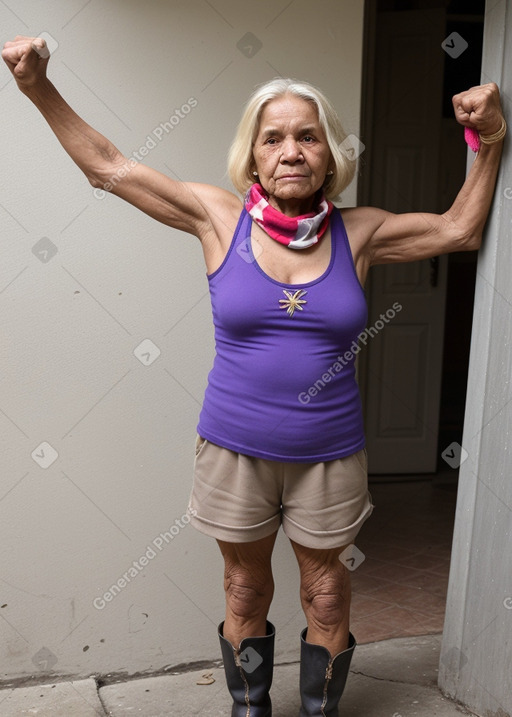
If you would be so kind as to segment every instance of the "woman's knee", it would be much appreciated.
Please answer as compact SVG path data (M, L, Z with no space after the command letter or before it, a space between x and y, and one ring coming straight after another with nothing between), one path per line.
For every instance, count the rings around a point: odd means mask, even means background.
M317 562L309 561L301 566L301 598L304 609L318 624L326 626L339 623L340 615L344 615L350 607L350 599L351 593L349 573L343 564L337 559Z
M271 564L271 557L276 535L272 535L265 539L246 544L231 544L218 541L225 560L224 585L227 602L231 611L238 616L245 618L255 617L268 610L273 597L274 587Z
M255 571L241 566L231 566L226 568L224 582L226 599L231 611L239 617L250 618L267 611L272 600L274 589L273 577L270 571L264 573Z
M310 618L319 626L327 627L339 624L350 610L350 599L345 595L334 591L332 592L318 593L307 599L306 602L308 606L307 613Z

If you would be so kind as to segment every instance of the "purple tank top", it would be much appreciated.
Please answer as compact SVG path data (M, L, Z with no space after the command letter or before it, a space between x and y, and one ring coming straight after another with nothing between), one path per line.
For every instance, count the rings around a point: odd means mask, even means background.
M331 256L329 266L318 279L298 285L277 282L262 270L252 252L250 239L252 219L244 207L228 252L221 266L208 276L215 333L216 355L210 372L197 430L204 439L242 454L282 462L320 462L349 456L365 446L362 411L354 364L358 351L357 338L366 326L367 308L364 293L358 279L340 211L334 207L331 217Z

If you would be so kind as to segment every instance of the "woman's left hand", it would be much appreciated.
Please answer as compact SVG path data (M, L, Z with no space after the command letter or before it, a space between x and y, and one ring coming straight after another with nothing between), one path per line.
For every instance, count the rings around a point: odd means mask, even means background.
M452 99L456 120L462 125L476 130L484 136L492 135L502 127L503 114L500 102L500 95L498 87L494 82L484 85L473 87L466 91L455 95Z
M503 142L484 143L470 170L463 186L449 210L441 214L414 212L397 214L372 207L358 207L344 210L343 216L348 234L353 237L354 251L360 277L373 265L400 262L410 262L429 258L445 253L479 249L481 243L482 233L492 200ZM480 135L488 138L502 129L504 120L498 87L494 82L473 88L452 97L456 120L463 126L478 131Z

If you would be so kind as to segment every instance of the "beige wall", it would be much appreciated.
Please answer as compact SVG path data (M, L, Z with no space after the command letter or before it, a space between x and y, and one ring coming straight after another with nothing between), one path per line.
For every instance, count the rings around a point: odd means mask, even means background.
M2 438L0 505L1 578L0 663L3 678L150 672L171 665L219 658L215 625L223 618L222 564L216 544L183 522L190 487L196 422L213 354L210 308L200 246L194 238L160 225L111 195L99 200L27 99L20 95L6 68L1 71L0 315L2 342L0 377L0 427ZM129 155L147 143L146 163L177 178L228 186L224 159L243 104L254 85L278 74L302 78L319 85L335 103L349 133L359 134L363 1L341 0L248 3L231 0L150 1L13 0L0 4L2 42L17 34L49 33L57 43L49 75L75 110ZM304 623L299 603L297 571L289 545L281 534L275 552L276 594L270 617L278 627L277 659L297 659L299 632ZM132 565L131 579L112 601L93 605ZM250 31L263 46L250 58L236 44ZM149 339L160 352L151 346L146 366L140 342ZM158 537L173 526L172 537L157 550ZM146 566L132 566L151 546ZM345 205L355 203L354 185L345 195ZM174 123L167 133L157 129L164 122Z

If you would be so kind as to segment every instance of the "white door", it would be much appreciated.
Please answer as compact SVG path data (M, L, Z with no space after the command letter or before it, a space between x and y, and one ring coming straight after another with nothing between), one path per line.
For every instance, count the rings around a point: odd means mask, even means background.
M369 282L369 326L381 327L380 314L395 315L368 340L365 363L364 399L370 474L436 472L439 407L441 384L447 258L441 257L433 260L373 267ZM396 212L419 211L440 212L438 197L444 51L441 47L445 30L445 10L379 13L377 17L372 126L369 157L371 174L369 190L369 204Z

